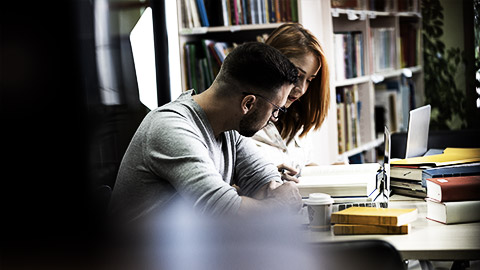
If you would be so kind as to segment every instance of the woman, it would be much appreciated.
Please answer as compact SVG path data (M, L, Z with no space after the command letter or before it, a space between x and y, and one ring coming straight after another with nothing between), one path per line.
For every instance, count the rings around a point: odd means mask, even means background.
M317 38L300 24L296 23L286 23L274 30L265 42L282 52L299 70L299 81L291 91L285 106L288 110L286 114L281 115L276 123L270 123L253 137L262 150L277 166L284 180L299 181L295 176L303 166L312 165L309 156L308 148L303 146L299 139L305 137L309 131L319 129L326 117L330 103L329 72L325 54Z

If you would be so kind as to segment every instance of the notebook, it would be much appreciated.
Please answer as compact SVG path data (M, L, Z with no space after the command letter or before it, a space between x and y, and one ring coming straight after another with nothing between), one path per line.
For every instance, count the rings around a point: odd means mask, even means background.
M429 128L431 109L431 105L427 105L410 111L408 129L407 133L406 154L405 158L416 157L421 156L427 152L428 140Z

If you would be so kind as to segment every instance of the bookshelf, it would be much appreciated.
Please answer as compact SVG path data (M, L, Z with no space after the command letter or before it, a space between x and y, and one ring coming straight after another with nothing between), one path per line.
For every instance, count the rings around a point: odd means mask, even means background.
M189 13L185 9L187 5L199 1L187 0L178 0L166 7L168 17L175 18L175 33L169 36L170 47L174 47L170 62L175 62L171 69L171 74L177 73L181 75L172 86L172 99L176 98L181 92L190 88L187 53L185 49L186 44L197 43L197 49L202 50L202 40L209 40L239 44L246 41L251 41L268 34L284 22L287 17L299 22L317 36L326 52L331 72L330 76L331 86L331 106L327 117L320 130L310 132L306 139L312 142L314 159L317 164L329 164L359 153L366 153L365 161L375 161L376 157L374 149L384 141L377 133L378 129L375 124L376 97L377 88L386 88L389 93L396 82L398 88L405 85L411 85L416 90L412 93L418 105L422 104L423 79L420 38L421 20L418 0L388 0L383 7L370 10L367 3L376 1L353 0L345 1L334 0L330 1L306 0L264 1L236 0L237 4L243 2L247 4L261 2L281 2L290 4L290 12L297 10L295 15L286 16L278 22L265 21L252 24L250 18L244 23L224 23L222 19L224 15L220 9L224 0L205 0L207 14L220 14L222 18L212 19L209 26L185 22L185 16ZM337 73L339 63L335 57L335 34L339 32L361 34L363 45L356 49L356 54L363 57L359 64L354 64L359 71L340 78ZM340 89L354 89L350 95L358 104L351 107L351 112L358 111L357 142L347 148L339 149L339 141L346 140L346 135L338 134L338 108L336 102ZM402 50L402 37L408 35L414 39L415 54L408 54L408 61L403 60L407 56ZM381 33L387 30L390 43L377 45L377 52L373 52L374 45L370 36L377 32ZM402 123L404 113L399 110L390 110L398 123L396 127L400 130L404 128ZM381 49L389 47L389 62L383 60ZM339 7L338 2L347 2L355 4L351 7ZM209 10L213 2L219 4L217 12ZM415 29L415 33L411 34L404 29ZM381 67L381 63L388 64ZM247 10L247 14L252 14Z
M421 29L421 17L419 0L388 0L384 1L340 0L333 0L329 3L323 3L325 9L330 9L332 28L327 30L333 33L332 41L324 41L334 43L334 68L335 72L334 83L336 95L336 102L338 145L338 156L345 158L362 153L366 162L376 161L375 148L383 143L383 125L387 125L391 132L404 131L407 127L409 110L423 104L423 85ZM361 43L355 42L354 36L360 36ZM350 120L344 119L351 115ZM358 66L363 67L360 72ZM354 94L344 94L350 92Z

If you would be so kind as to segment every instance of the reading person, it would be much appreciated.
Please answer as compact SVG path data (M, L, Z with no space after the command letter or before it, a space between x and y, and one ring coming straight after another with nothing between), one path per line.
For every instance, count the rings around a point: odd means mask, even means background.
M239 46L227 56L216 79L208 89L198 95L192 90L185 92L178 99L152 111L145 117L132 139L122 160L112 195L111 209L121 211L130 219L135 219L169 206L178 200L189 203L197 212L218 215L227 213L242 214L258 210L287 209L294 211L300 210L302 202L297 186L290 182L282 183L276 166L268 162L260 153L253 141L244 137L252 136L270 121L275 122L283 111L289 94L298 77L297 68L278 50L268 45L256 42L250 42ZM238 186L241 191L240 195L232 185Z
M311 160L309 149L300 139L306 136L311 129L319 129L327 114L330 102L329 77L329 70L324 51L316 37L299 23L286 23L274 30L265 42L274 47L284 54L298 68L299 79L289 94L285 106L288 110L286 114L282 114L277 121L270 123L253 137L265 156L278 166L279 171L286 171L281 175L283 179L297 181L293 176L300 172L298 168L308 165L314 165Z

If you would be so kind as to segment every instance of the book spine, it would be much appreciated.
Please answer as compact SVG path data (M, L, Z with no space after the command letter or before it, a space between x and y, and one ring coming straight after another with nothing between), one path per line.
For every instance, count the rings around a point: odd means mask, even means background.
M207 88L206 85L206 72L207 74L206 67L206 59L204 58L197 58L197 62L196 64L198 75L197 82L198 90L197 88L197 93L201 93L202 92Z
M225 26L229 26L230 24L230 18L229 13L230 15L229 8L229 0L222 0L222 11L223 25Z
M186 85L186 89L192 89L193 87L193 76L190 66L191 68L191 62L190 64L191 58L191 48L189 43L186 43L184 46L184 52L185 64L184 69L186 70L187 76Z
M248 23L251 24L257 24L257 14L256 3L253 1L255 0L248 0L248 7L249 5L248 12Z
M338 139L338 149L340 155L346 151L345 126L345 116L344 112L345 108L345 104L340 101L341 102L337 102L337 129L338 135L337 133Z
M232 24L239 25L239 10L238 12L239 8L237 2L237 0L233 0L233 17L234 19Z
M192 88L198 91L197 76L196 57L196 45L192 43L193 44L188 44L189 48L189 60L190 58L189 65L190 73L191 75L190 88Z
M462 170L462 167L457 171L434 172L432 173L429 172L424 170L422 173L422 186L426 187L426 182L428 178L453 177L467 176L471 175L480 174L480 167L476 166L472 166L472 170ZM434 170L436 169L431 169Z
M354 147L354 141L353 134L354 134L353 130L352 113L353 113L352 108L351 90L350 89L345 87L344 90L344 98L346 111L345 115L346 121L346 141L347 145L346 150L352 150Z
M437 202L427 199L427 211L426 218L430 220L436 221L445 224L453 224L460 223L475 222L480 221L480 201L470 201L448 202Z
M198 11L200 15L201 23L202 26L204 27L208 27L210 26L206 11L205 4L203 0L197 0Z
M371 234L408 234L410 226L408 224L400 226L391 226L369 225L359 225L353 224L349 225L345 224L335 224L333 227L333 233L336 235L348 235Z
M264 23L269 23L270 21L270 15L271 17L269 3L270 0L262 0L263 2L263 6L264 4L263 8L265 12L264 21Z
M280 9L280 0L275 0L274 3L276 19L276 22L280 22L282 21L282 17Z
M212 84L214 79L213 68L213 64L212 62L213 60L209 51L209 44L213 42L213 41L204 39L203 41L202 39L202 45L203 47L206 60L206 86L208 87Z
M193 27L201 27L201 21L200 23L199 13L196 1L194 0L190 0L191 14L192 14L193 22Z
M352 59L353 61L352 44L353 44L352 39L352 33L348 32L344 34L344 49L345 51L344 58L346 69L346 78L350 78L354 77L353 72L353 66Z
M291 22L292 20L292 16L291 1L293 0L289 0L284 2L285 16L285 21L287 22Z
M358 77L365 75L363 65L364 67L363 44L363 35L360 31L354 35L354 47L356 59L355 57L356 73Z
M345 79L346 78L345 69L345 64L344 57L345 53L343 41L343 34L339 33L335 33L334 36L335 52L334 50L335 55L336 69L335 75L336 73L336 79L340 81Z
M263 17L264 19L264 13L263 2L264 4L263 0L255 0L255 1L257 5L257 23L259 24L263 24L265 23Z
M296 10L298 10L297 6L298 8L297 0L291 0L291 10L292 22L298 22L298 11Z
M352 224L375 225L387 225L396 226L397 224L397 218L395 217L389 217L373 216L351 215L343 215L335 213L333 213L331 217L331 223L338 224Z
M390 172L390 177L393 178L409 180L414 181L421 181L422 177L422 169L420 168L410 168L412 169L406 168L399 168L392 166Z
M270 23L274 23L277 22L276 19L275 4L275 0L268 0L269 14L269 21Z
M243 25L244 23L243 18L243 14L244 10L243 9L244 7L242 5L242 0L236 0L237 6L238 23L238 25Z
M250 8L248 7L251 7L247 4L247 0L242 0L242 8L243 20L243 24L249 24L248 19L248 15ZM251 22L250 23L251 25Z
M412 197L421 198L426 198L427 196L426 191L414 189L397 187L393 186L391 188L393 193L395 194L404 195Z
M427 195L428 197L437 199L443 202L457 201L480 200L480 178L477 178L478 181L467 181L468 177L456 177L452 178L446 178L447 180L439 178L427 179ZM445 183L442 181L448 181Z
M360 147L361 143L360 124L360 118L361 112L360 114L361 106L362 108L361 103L359 99L358 89L358 85L354 84L356 85L353 85L352 95L353 99L353 114L354 120L353 118L354 124L355 134L355 145L356 147Z
M182 0L182 16L183 28L185 28L189 29L193 27L193 20L191 12L190 1L191 0Z

